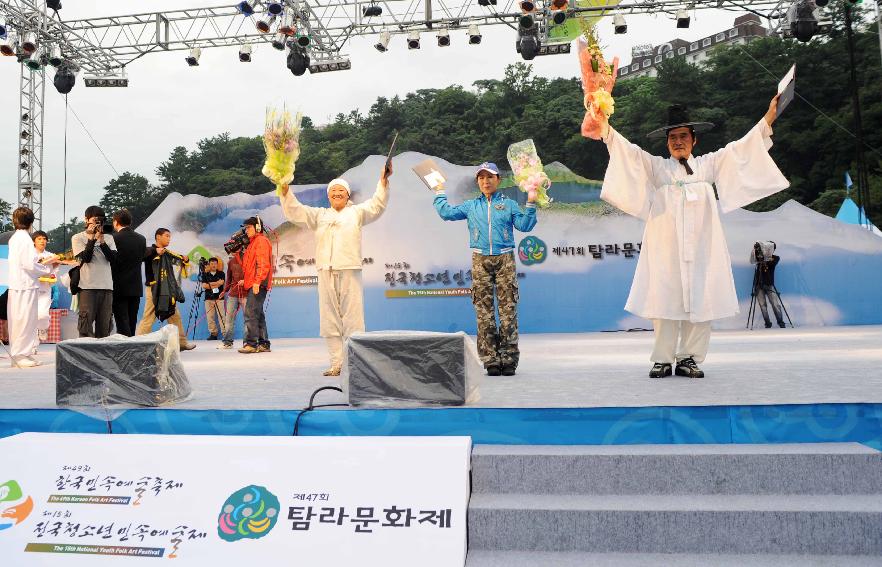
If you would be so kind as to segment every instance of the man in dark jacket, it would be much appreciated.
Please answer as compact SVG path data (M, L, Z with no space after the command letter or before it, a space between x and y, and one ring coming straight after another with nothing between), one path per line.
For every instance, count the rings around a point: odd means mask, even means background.
M131 229L132 219L131 215L125 208L113 214L114 239L117 250L117 262L111 266L113 282L113 313L116 324L117 332L126 336L134 336L140 302L143 291L141 280L141 266L146 250L146 240L144 236Z

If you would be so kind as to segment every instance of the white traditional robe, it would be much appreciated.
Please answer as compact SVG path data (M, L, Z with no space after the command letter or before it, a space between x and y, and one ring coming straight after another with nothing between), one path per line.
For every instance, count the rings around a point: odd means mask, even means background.
M739 312L730 258L719 214L720 210L726 213L787 188L789 184L767 152L771 145L772 128L762 119L746 136L715 152L688 159L692 175L675 159L652 156L627 140L612 128L605 140L610 156L600 198L625 212L646 221L641 253L625 310L648 319L667 319L700 322L729 317ZM715 198L712 184L716 186L719 202Z
M319 282L320 336L326 337L332 367L338 368L342 362L343 341L354 332L364 331L363 289L361 276L362 262L361 244L362 226L379 218L385 210L388 198L388 187L381 182L370 200L356 205L350 202L340 211L330 208L303 206L290 189L280 200L286 219L293 223L303 225L314 231L316 248L315 259Z
M50 314L52 299L52 291L53 283L40 281L38 297L38 317L37 330L48 330L50 325ZM37 253L39 260L55 255L47 250L41 253ZM50 266L50 273L45 276L57 276L58 266Z
M11 358L16 361L32 355L38 344L37 332L39 277L50 273L50 267L39 263L38 255L28 230L15 230L8 243L9 294L8 299L8 321Z

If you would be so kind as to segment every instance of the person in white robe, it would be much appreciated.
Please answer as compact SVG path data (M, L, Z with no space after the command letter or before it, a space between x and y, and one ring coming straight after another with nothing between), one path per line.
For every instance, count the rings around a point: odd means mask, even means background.
M387 162L372 198L355 206L350 200L350 187L347 181L340 178L332 180L328 185L327 192L331 208L311 207L302 204L287 186L281 188L280 197L283 210L287 220L295 224L303 225L314 231L316 244L315 259L318 276L318 294L320 317L320 335L326 339L331 366L322 374L326 376L340 376L342 366L344 341L351 335L365 330L362 279L362 227L378 219L385 210L388 198L388 178L392 173L391 160Z
M9 294L8 301L8 319L11 363L12 367L32 367L41 364L33 355L39 343L37 334L39 278L51 273L51 265L57 264L58 259L56 255L40 260L29 232L35 217L30 208L20 207L13 212L12 218L15 231L8 243Z
M655 340L650 378L671 376L673 366L677 375L698 378L705 377L698 365L706 359L712 321L737 314L739 310L729 254L719 212L726 213L785 189L790 185L768 153L777 109L778 96L771 100L767 113L745 136L717 151L696 157L691 154L698 141L695 133L709 130L714 125L704 122L691 122L682 106L671 106L668 125L650 133L650 137L665 137L671 157L666 159L651 155L628 141L611 127L604 138L610 157L602 188L601 198L626 213L646 221L641 251L625 310L653 321Z

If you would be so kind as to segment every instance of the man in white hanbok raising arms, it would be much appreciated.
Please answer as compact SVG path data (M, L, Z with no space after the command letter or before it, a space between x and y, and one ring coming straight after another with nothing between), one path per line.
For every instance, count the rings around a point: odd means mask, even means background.
M739 311L728 249L720 219L720 210L726 213L785 189L789 184L768 153L778 102L777 95L771 101L767 113L743 138L717 151L696 157L691 154L698 141L695 134L712 129L712 123L690 121L684 107L670 107L668 125L649 133L650 138L666 137L670 159L653 156L628 141L611 127L604 137L610 156L600 197L626 213L646 221L640 257L625 310L653 321L655 340L650 378L661 378L673 374L701 379L705 375L698 366L706 358L712 321L736 315Z

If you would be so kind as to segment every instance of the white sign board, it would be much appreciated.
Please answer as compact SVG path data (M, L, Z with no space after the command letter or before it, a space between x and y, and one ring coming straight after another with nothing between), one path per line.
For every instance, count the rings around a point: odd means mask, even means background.
M466 437L262 437L50 434L25 433L0 440L0 555L3 565L36 566L153 565L170 558L179 566L284 564L313 565L464 566L471 441Z

